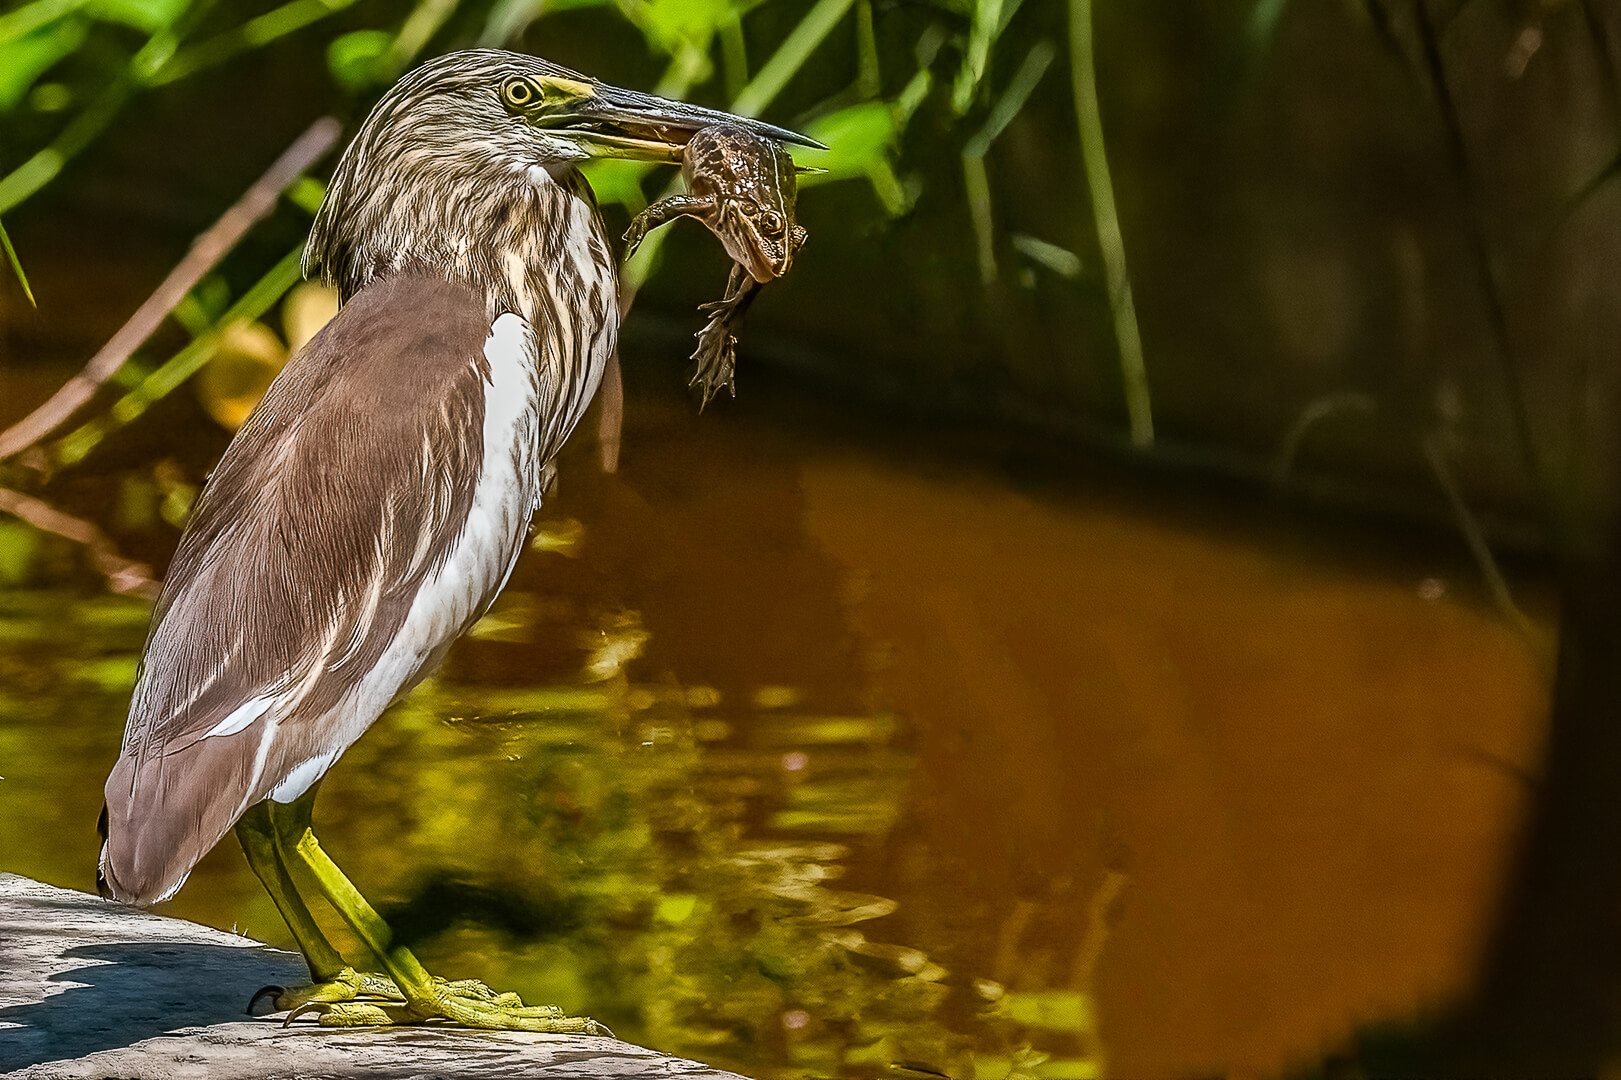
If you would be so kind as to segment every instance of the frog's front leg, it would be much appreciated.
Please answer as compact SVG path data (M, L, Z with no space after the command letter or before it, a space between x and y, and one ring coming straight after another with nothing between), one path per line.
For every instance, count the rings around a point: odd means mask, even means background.
M701 396L700 411L724 386L735 398L735 337L731 327L741 318L758 294L760 285L742 265L734 263L725 296L722 300L701 305L699 310L711 312L710 320L698 334L698 345L691 357L696 363L688 386L700 386Z
M673 195L650 205L635 217L624 235L627 246L625 258L629 259L650 230L657 228L680 216L689 215L703 219L716 211L714 200L688 195Z

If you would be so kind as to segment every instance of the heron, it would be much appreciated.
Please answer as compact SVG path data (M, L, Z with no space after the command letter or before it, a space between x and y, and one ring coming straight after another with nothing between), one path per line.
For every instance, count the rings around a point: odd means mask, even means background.
M248 861L286 922L309 967L310 984L254 994L251 1011L316 1012L323 1026L447 1021L484 1028L602 1034L602 1025L472 983L431 977L320 846L311 827L313 803L325 773L383 711L426 677L505 586L555 469L555 458L592 399L616 340L619 319L615 260L579 162L602 156L679 163L685 142L700 129L727 122L780 142L820 145L783 127L614 87L531 55L484 49L455 52L417 66L380 97L340 159L304 250L304 274L331 282L343 302L338 314L292 358L232 440L197 501L156 604L119 756L106 782L98 881L104 897L146 906L174 896L199 860L233 828ZM305 900L324 898L382 964L376 972L352 968L323 934Z

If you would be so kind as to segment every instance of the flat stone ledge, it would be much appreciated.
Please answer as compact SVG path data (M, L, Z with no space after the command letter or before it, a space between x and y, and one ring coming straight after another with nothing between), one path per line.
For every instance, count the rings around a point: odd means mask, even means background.
M0 1077L20 1080L252 1080L350 1078L415 1080L473 1078L603 1078L607 1080L743 1080L738 1076L610 1038L464 1030L446 1026L337 1030L244 1017L242 1009L261 985L295 983L307 979L301 958L250 939L0 873Z

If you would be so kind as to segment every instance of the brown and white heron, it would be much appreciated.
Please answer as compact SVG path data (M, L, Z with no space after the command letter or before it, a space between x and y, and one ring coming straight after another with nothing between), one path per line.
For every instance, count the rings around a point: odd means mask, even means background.
M184 532L156 608L119 758L106 783L99 879L105 896L143 905L173 897L197 862L234 826L249 861L289 925L311 969L310 987L270 988L265 1010L315 1008L326 1025L408 1022L440 1017L479 1027L594 1033L601 1026L471 984L431 978L318 846L309 822L320 778L382 711L426 676L504 587L563 445L592 398L617 337L616 266L589 188L574 165L595 155L679 162L684 142L701 127L733 122L777 140L810 141L771 125L615 88L531 56L481 49L442 56L408 73L374 107L340 162L307 244L304 271L335 283L344 302L339 314L292 359L224 453ZM312 883L380 960L385 974L357 974L321 934L294 882Z

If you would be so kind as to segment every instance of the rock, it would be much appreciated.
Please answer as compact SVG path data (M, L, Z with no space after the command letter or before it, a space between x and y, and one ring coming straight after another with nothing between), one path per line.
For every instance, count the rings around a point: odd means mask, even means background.
M302 959L254 940L0 873L0 1077L33 1080L268 1080L272 1078L541 1078L693 1078L697 1080L742 1080L730 1074L610 1038L467 1030L441 1025L341 1031L244 1016L244 1005L262 985L306 981Z

